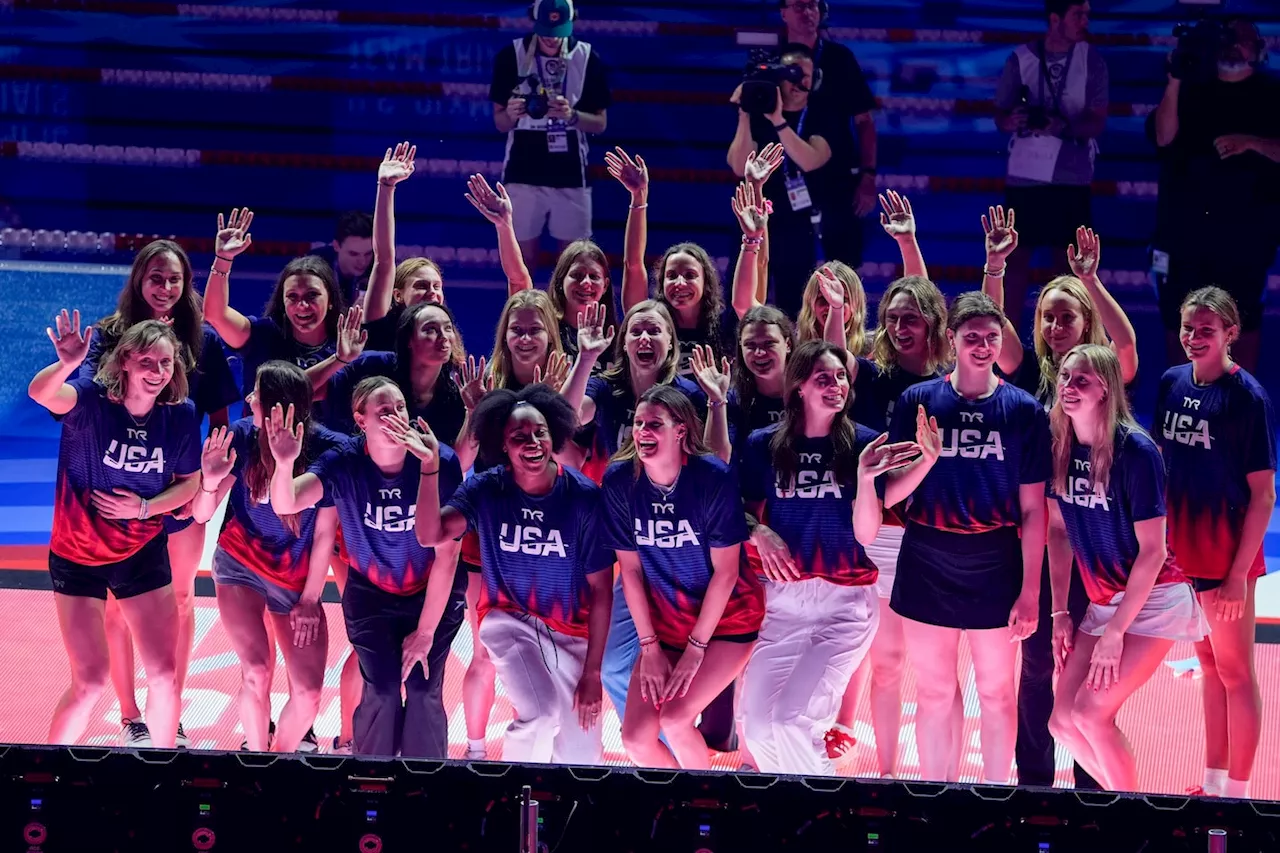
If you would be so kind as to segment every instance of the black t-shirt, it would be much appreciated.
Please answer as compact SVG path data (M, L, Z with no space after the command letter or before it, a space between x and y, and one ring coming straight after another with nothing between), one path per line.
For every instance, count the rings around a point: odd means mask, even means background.
M1223 135L1242 134L1280 140L1280 79L1259 71L1242 81L1230 83L1215 79L1207 84L1182 84L1178 104L1179 132L1172 143L1160 150L1161 166L1157 215L1157 246L1167 250L1204 239L1206 226L1231 221L1234 237L1273 242L1280 236L1280 165L1253 151L1221 158L1213 142ZM1154 141L1154 113L1147 124L1148 136Z
M566 128L566 151L554 153L548 151L547 130L513 130L503 174L503 182L558 188L585 187L585 158L578 129ZM611 102L606 65L592 45L585 69L581 97L571 105L581 112L595 114L606 110ZM496 55L490 90L490 101L504 107L524 79L519 74L514 44L509 44ZM573 51L579 42L571 39L568 50ZM545 59L540 57L539 68Z
M363 323L363 329L368 336L364 351L374 351L395 352L395 340L400 318L403 313L403 304L393 303L389 311L384 317Z
M313 250L310 254L321 258L327 262L333 270L347 307L353 305L357 295L367 289L370 269L359 276L347 276L342 273L337 262L337 254L331 246L326 246Z
M853 121L856 116L872 112L876 109L876 101L862 70L852 51L840 43L822 40L818 44L817 68L821 73L821 84L810 96L810 103L830 117L823 135L832 148L832 160L814 175L814 183L819 199L836 198L851 204L857 178L850 171L861 166L861 156Z
M806 209L797 213L791 210L786 189L786 181L793 176L804 173L787 157L781 166L772 173L764 187L764 196L773 203L774 217L780 218L799 217L808 222L812 212ZM827 139L831 128L830 116L821 109L811 105L800 111L783 111L783 119L799 137L806 142L817 136ZM779 136L768 116L752 115L750 119L751 136L758 152L767 144L779 142ZM812 198L817 182L816 177L821 171L804 176Z
M735 360L738 320L736 313L730 307L721 315L718 335L712 333L708 324L702 323L691 329L677 329L680 349L678 375L692 379L691 359L694 349L698 346L709 346L715 355L718 368L720 358L727 357L731 363Z

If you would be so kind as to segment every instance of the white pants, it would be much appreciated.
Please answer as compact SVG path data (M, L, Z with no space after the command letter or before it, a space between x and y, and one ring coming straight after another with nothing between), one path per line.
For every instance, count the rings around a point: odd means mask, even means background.
M906 528L886 524L881 526L879 533L875 540L865 548L867 555L878 569L877 589L880 598L887 600L891 598L895 579L898 560Z
M743 695L744 731L760 772L811 775L832 775L836 771L826 752L823 735L834 720L851 677L869 649L879 622L879 597L875 586L839 586L820 579L783 583L766 582L766 612L759 638L745 671Z
M576 688L583 672L588 640L551 631L541 620L531 616L521 617L496 609L486 613L479 630L480 639L488 650L498 676L514 708L514 716L505 736L503 754L504 761L529 763L600 764L603 758L602 732L598 723L589 732L582 729L573 705Z
M592 191L590 187L557 188L508 183L504 186L513 204L514 216L513 225L519 242L540 238L545 228L554 239L563 242L590 238L592 234Z

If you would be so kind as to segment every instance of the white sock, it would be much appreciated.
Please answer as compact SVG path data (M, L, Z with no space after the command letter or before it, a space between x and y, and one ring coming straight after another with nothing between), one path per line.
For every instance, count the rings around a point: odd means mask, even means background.
M1243 799L1248 797L1249 780L1242 781L1227 777L1223 795L1229 798Z
M996 779L984 778L982 784L987 785L1007 786L1010 782L1007 779L1001 780Z
M468 752L484 754L487 750L485 738L468 738Z
M1224 769L1206 768L1204 777L1203 788L1205 794L1211 796L1223 796L1227 783L1227 771Z

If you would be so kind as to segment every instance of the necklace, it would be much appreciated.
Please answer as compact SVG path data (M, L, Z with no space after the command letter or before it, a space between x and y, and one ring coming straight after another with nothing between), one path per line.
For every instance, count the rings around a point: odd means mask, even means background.
M674 492L678 485L679 478L683 468L681 468L668 488L650 480L650 482L662 497L664 501L669 499Z
M134 424L136 428L140 429L146 427L158 404L153 404L151 408L144 417L140 419L128 411L127 407L125 407L126 413Z

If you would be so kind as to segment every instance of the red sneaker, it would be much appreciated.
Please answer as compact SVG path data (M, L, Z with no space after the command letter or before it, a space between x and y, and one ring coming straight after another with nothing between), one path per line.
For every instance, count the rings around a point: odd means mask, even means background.
M833 760L838 760L853 750L857 742L851 730L841 724L836 724L824 735L824 740L828 757Z

